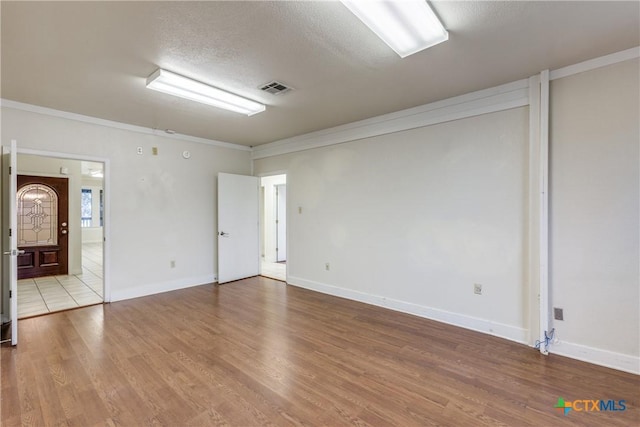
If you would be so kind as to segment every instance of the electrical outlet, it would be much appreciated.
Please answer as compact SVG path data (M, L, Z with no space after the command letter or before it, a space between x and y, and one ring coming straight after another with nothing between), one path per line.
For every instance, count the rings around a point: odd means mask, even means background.
M325 263L325 270L328 271L330 270L330 263L326 262L328 263Z
M152 155L158 155L158 148L156 147L152 147Z
M176 266L176 262L175 260L171 260L170 262L170 266L171 268L175 268Z
M555 308L555 306L553 310L554 312L554 319L557 320L563 321L563 309L561 308Z
M482 295L482 285L480 284L474 284L474 294L481 295Z
M136 151L138 155L142 155L143 153L143 147L139 146L138 146L136 150Z

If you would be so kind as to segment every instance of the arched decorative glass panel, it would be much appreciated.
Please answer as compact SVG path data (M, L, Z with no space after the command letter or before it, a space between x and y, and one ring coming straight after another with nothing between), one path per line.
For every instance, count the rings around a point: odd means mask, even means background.
M27 184L18 191L17 196L18 228L18 246L35 246L56 245L58 237L57 229L58 215L58 194L50 187L43 184Z

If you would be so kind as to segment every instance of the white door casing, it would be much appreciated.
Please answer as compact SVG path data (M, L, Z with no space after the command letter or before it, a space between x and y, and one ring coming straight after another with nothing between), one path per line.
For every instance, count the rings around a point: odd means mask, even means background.
M276 186L276 243L277 248L276 261L279 262L287 261L286 229L286 184L280 184Z
M3 212L2 219L3 239L2 243L3 257L3 274L2 272L3 291L8 281L10 291L9 304L9 311L11 322L11 345L17 345L18 339L17 278L17 258L18 254L17 241L17 215L16 204L17 182L17 142L12 139L9 145L2 144L2 179L3 183L2 188L2 198Z

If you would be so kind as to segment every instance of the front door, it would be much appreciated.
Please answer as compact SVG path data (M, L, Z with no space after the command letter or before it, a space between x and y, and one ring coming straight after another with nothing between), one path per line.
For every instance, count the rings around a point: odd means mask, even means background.
M18 248L25 253L18 256L18 278L21 279L54 275L67 275L68 268L68 179L33 176L19 175L18 180L17 203L18 225Z

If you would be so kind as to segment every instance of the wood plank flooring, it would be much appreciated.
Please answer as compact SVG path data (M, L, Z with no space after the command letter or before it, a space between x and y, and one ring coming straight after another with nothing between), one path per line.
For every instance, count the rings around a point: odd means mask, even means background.
M343 426L511 425L516 426L590 425L623 426L640 425L640 377L553 355L546 357L526 346L428 320L289 286L277 281L258 277L220 286L208 285L137 299L68 311L20 321L19 347L4 346L1 350L1 425L132 426L157 425L176 426ZM565 416L554 406L560 396L567 400L586 399L625 399L627 410L622 412L571 412Z

